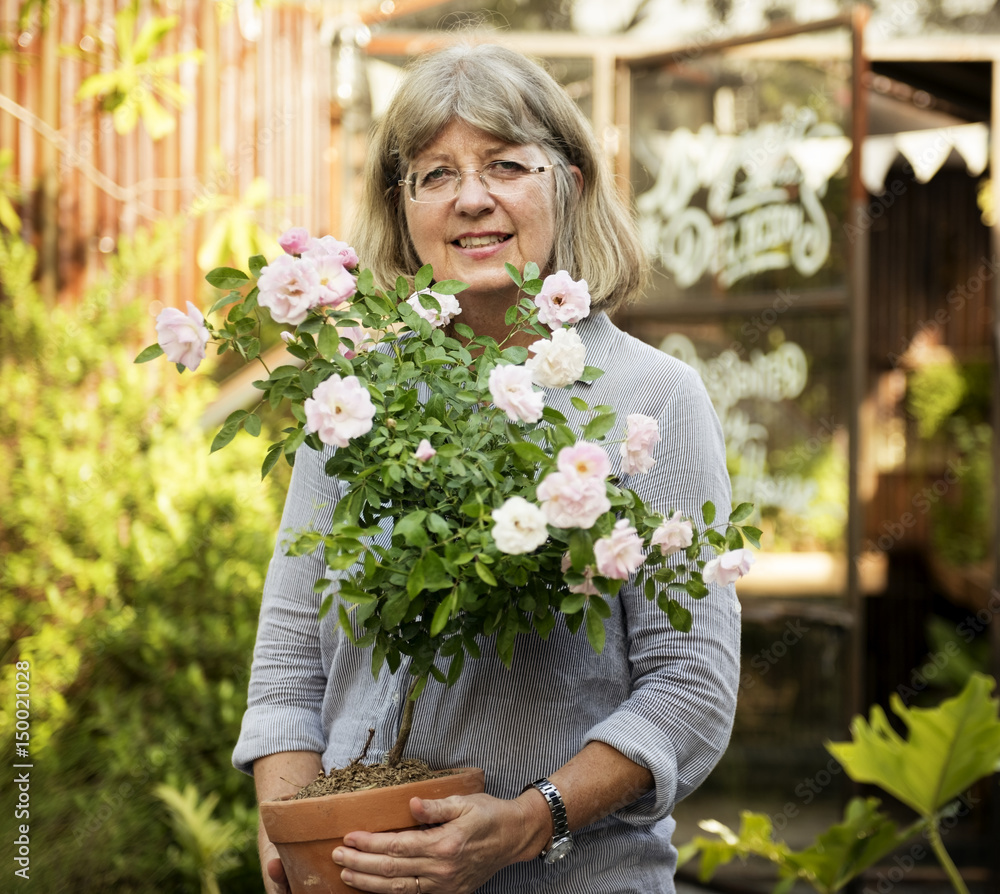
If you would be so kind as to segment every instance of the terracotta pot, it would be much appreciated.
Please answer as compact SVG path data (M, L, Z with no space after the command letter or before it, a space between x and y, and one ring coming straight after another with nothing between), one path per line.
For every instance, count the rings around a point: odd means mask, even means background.
M333 863L331 853L347 833L360 830L376 832L401 830L418 827L410 811L409 800L414 797L433 799L484 792L484 772L476 767L454 770L450 775L395 786L295 800L268 801L260 803L260 814L269 838L277 849L290 884L292 894L350 894L356 890L348 887L340 879L340 868Z

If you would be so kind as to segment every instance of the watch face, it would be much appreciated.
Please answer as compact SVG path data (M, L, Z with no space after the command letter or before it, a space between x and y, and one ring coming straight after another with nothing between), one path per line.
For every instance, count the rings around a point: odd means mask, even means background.
M546 863L553 863L563 858L569 854L573 848L573 841L571 837L566 837L554 842L549 850L545 854L544 859Z

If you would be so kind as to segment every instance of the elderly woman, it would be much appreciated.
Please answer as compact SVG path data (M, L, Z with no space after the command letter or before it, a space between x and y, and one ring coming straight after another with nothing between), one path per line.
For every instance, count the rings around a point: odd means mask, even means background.
M511 670L487 647L450 690L431 684L418 702L407 753L437 766L479 766L486 771L486 794L412 802L412 813L423 829L396 833L350 833L331 856L346 883L362 891L443 894L447 892L672 892L676 853L671 843L673 806L702 782L726 748L735 707L739 657L739 606L732 588L713 587L709 598L687 603L694 616L692 633L676 633L657 606L627 585L615 601L602 655L559 624L547 640L520 638ZM546 394L546 403L565 412L573 395L655 417L664 435L651 472L627 484L658 512L673 507L695 518L706 499L727 507L731 499L720 425L699 379L690 368L618 330L605 315L638 294L647 268L630 214L612 180L586 119L554 80L534 62L498 46L460 46L418 60L373 133L354 247L385 286L430 262L438 279L458 279L470 285L461 295L462 321L479 333L506 338L505 313L519 295L503 266L536 262L544 274L562 269L587 282L597 312L577 325L591 364L605 370L601 379ZM265 588L247 710L233 763L254 775L259 799L280 798L324 768L344 765L361 752L370 728L377 730L368 758L384 755L395 739L408 680L406 669L372 680L369 656L338 633L334 611L318 622L313 583L325 572L321 556L289 558L276 549ZM296 460L282 528L328 525L336 495L321 454L305 448ZM269 892L287 891L282 865L262 829L259 850Z

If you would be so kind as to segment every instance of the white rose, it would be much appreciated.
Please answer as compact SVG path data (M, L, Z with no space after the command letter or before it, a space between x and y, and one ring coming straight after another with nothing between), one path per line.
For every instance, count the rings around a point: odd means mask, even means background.
M551 339L541 339L533 343L529 349L535 355L526 361L525 366L531 373L532 382L542 387L563 388L577 381L582 374L585 366L586 350L575 328L554 330Z
M494 522L492 535L498 549L505 554L514 555L532 552L544 543L548 537L545 515L540 508L520 497L511 497L499 508L492 511Z
M703 579L706 584L715 583L725 586L733 583L748 572L755 559L750 550L746 549L739 549L726 552L705 564L703 571Z

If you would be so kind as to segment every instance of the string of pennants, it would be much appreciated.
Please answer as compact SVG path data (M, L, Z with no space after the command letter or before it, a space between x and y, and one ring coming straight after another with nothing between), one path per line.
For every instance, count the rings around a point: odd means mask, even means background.
M989 127L984 122L943 128L903 132L884 135L870 135L865 138L862 155L861 179L868 192L880 196L885 190L885 180L891 165L901 154L911 166L918 182L926 183L938 172L954 149L963 160L970 175L978 176L986 169L989 151Z

